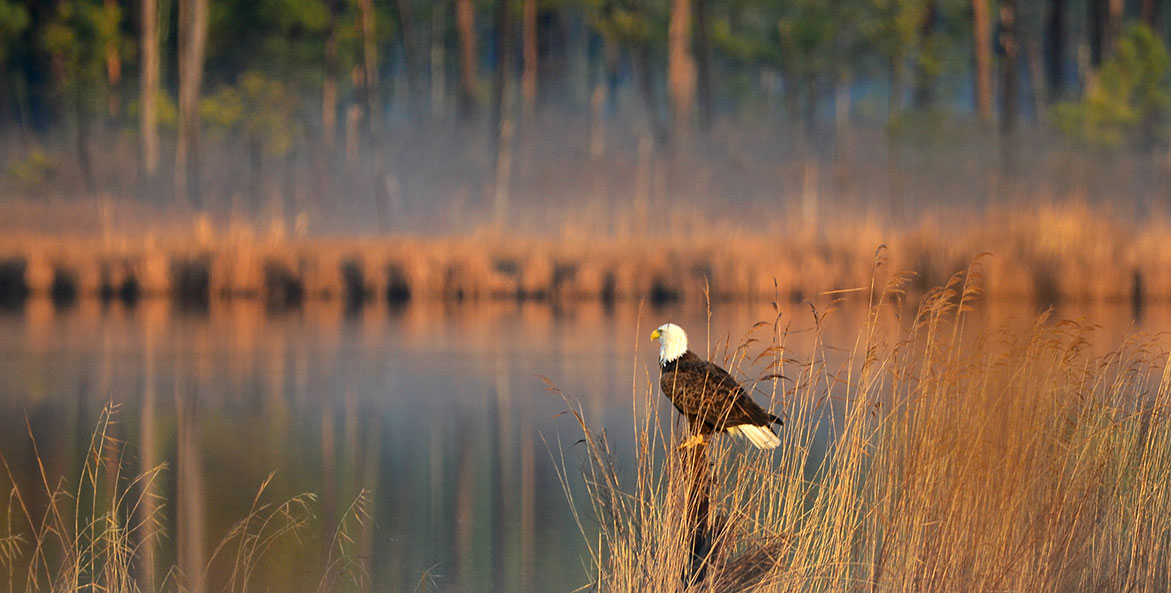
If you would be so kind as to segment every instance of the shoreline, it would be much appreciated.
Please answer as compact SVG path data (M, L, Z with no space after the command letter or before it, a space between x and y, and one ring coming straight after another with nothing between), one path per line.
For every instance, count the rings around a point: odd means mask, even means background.
M658 304L704 300L708 289L712 300L795 301L836 291L881 291L892 273L909 272L903 286L912 297L946 282L953 274L971 269L985 300L1027 300L1037 303L1127 303L1133 306L1171 301L1171 250L1165 245L1168 234L1158 223L1137 231L1107 222L1088 211L1053 212L946 228L925 220L918 228L896 233L865 225L808 233L693 233L687 237L667 235L627 239L578 235L551 239L484 232L454 237L294 238L276 234L266 239L247 232L218 238L206 229L188 234L96 237L70 234L26 233L0 238L0 301L9 305L40 297L63 303L85 298L118 299L165 298L201 306L213 300L258 299L278 308L318 299L337 299L356 306L376 299L399 304L413 299L452 301L647 301Z

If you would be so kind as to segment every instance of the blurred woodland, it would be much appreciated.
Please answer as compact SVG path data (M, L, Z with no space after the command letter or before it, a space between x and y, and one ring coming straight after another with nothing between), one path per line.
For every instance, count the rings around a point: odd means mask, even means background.
M271 223L299 233L460 232L482 228L558 229L568 226L615 234L713 216L747 225L782 219L820 225L849 214L896 224L928 209L955 208L980 212L1022 202L1074 200L1108 206L1120 218L1138 220L1163 212L1171 169L1171 75L1167 7L1154 0L384 0L0 0L0 201L12 226L68 226L70 204L94 199L132 209L136 215ZM56 222L28 213L47 204L62 212Z

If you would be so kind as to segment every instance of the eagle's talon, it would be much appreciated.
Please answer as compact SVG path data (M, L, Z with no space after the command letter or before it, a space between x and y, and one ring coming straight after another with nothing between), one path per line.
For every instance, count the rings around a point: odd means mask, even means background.
M682 451L706 444L702 434L695 434L677 446L677 450Z

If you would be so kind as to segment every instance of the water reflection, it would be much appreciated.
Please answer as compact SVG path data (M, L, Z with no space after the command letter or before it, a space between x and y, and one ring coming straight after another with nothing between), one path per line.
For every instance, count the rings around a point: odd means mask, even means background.
M355 551L369 569L365 590L518 591L571 590L587 582L585 544L571 514L546 443L562 439L569 448L577 435L572 425L557 418L565 403L545 392L542 375L581 401L589 422L607 428L617 451L631 450L632 414L645 413L637 404L656 378L654 345L646 340L650 329L668 318L692 330L693 349L720 357L725 341L735 345L753 323L777 316L768 304L716 304L709 325L703 304L683 303L657 310L632 304L551 306L543 303L455 305L439 303L360 307L311 301L297 310L278 313L257 302L210 303L206 310L176 309L166 301L144 300L131 307L85 298L62 306L47 300L28 301L23 310L0 315L0 449L34 508L47 505L36 463L38 453L50 478L79 475L92 431L106 402L121 403L113 433L125 443L130 473L167 464L161 479L147 485L139 517L161 516L168 537L143 541L137 579L149 590L175 578L192 592L223 590L234 558L216 547L237 521L250 514L259 485L276 472L262 502L273 504L307 491L316 494L316 520L299 544L290 537L259 561L249 586L260 590L315 591L326 576L336 528L361 492L371 492L365 529L353 534ZM1168 327L1168 308L1146 307L1140 328L1131 307L1122 304L1061 309L1054 316L1084 317L1102 325L1095 347L1111 348L1130 330ZM848 305L827 320L823 335L832 357L853 347L864 308ZM794 356L807 359L813 324L808 304L794 304L781 310ZM1030 322L1036 312L1029 307L980 306L975 318L985 327ZM883 323L892 328L910 321L891 315ZM814 303L823 313L829 300Z

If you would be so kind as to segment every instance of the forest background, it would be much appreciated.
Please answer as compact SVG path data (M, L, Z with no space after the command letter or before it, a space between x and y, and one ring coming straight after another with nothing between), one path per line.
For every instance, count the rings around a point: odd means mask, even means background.
M284 234L462 233L487 228L545 234L575 230L597 236L667 233L719 221L756 231L857 219L895 227L918 224L933 213L961 210L978 215L1026 204L1078 202L1128 224L1164 216L1171 163L1171 75L1166 8L1162 0L727 0L28 0L0 0L0 192L6 230L88 232L111 224L128 233L143 229L244 224Z

